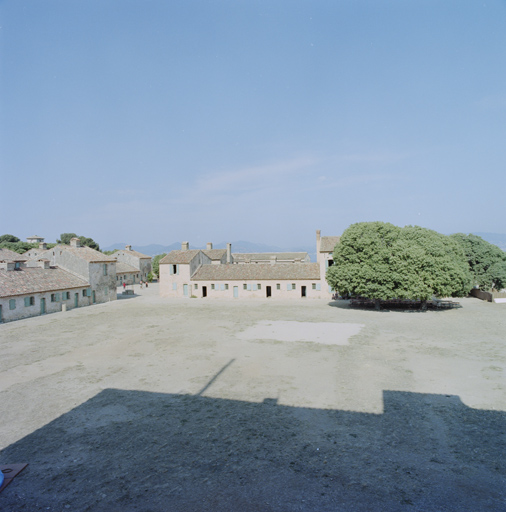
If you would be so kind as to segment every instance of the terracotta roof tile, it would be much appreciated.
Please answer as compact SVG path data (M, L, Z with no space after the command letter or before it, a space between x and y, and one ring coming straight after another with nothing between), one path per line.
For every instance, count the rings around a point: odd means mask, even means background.
M312 280L320 280L320 268L318 263L302 263L298 264L286 263L272 265L237 264L215 265L202 265L191 278L192 281L206 281L215 280L219 281L228 280L232 281L261 280L299 280L303 279Z
M0 248L0 261L6 261L10 262L15 261L27 261L28 259L27 257L14 251L4 248Z
M74 247L67 245L58 245L42 253L37 256L39 258L44 258L51 260L52 253L57 251L64 250L73 254L91 263L98 262L103 263L108 262L112 263L117 261L113 255L106 255L89 247L84 246L82 247Z
M139 271L140 270L132 266L122 262L117 262L116 265L116 272L117 274L126 273L134 273L132 272L138 273Z
M202 252L212 260L216 261L217 260L221 260L224 255L226 255L227 250L225 249L211 249L209 250L202 250Z
M336 244L340 242L340 237L338 236L324 236L326 237L321 237L320 250L320 252L333 252L334 249Z
M187 264L191 262L191 261L201 250L196 249L194 250L188 250L184 251L180 250L173 250L163 258L160 260L159 264Z
M22 268L18 270L6 271L8 270L0 270L0 297L7 297L35 293L89 287L89 283L60 268L52 268L46 269L34 267L35 268Z

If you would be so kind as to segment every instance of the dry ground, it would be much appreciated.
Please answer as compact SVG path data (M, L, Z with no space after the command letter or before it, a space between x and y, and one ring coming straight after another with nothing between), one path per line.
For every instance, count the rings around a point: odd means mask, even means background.
M136 297L77 310L0 325L0 464L27 462L31 465L0 494L1 511L372 511L506 511L506 305L463 299L461 309L437 312L364 311L349 309L345 302L246 300L159 299L156 284Z

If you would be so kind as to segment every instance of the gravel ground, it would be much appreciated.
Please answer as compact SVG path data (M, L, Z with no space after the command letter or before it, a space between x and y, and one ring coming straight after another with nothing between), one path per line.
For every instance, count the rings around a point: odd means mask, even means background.
M156 284L129 299L0 325L0 464L28 462L29 466L0 494L0 510L7 511L319 511L506 511L506 304L488 304L475 299L461 299L462 309L421 312L354 310L345 302L248 300L159 299Z

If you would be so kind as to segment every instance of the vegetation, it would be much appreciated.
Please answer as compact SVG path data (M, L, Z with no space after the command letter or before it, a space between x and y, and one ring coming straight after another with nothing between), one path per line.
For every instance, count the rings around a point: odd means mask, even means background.
M506 288L506 253L496 246L484 240L479 236L471 234L467 235L462 233L458 233L451 236L462 248L466 256L473 279L473 284L486 291L494 288L499 289Z
M454 239L431 230L416 226L398 227L388 223L375 222L353 224L345 231L334 250L334 265L327 270L326 278L331 287L343 294L365 297L379 301L397 298L426 301L434 295L442 297L457 297L467 295L472 287L472 280L463 250Z
M153 272L149 272L147 278L148 282L151 283L153 281L154 277L154 276Z
M0 236L0 243L7 242L13 243L20 242L20 239L12 235L8 234L5 234Z
M62 233L57 241L58 244L62 244L69 245L72 238L79 238L82 246L86 246L99 251L99 244L95 242L92 238L82 236L78 236L74 233Z
M22 254L31 249L40 247L38 243L31 243L19 241L17 242L9 242L5 241L0 243L0 248L5 248L18 253ZM47 248L49 249L55 246L57 244L47 244Z
M166 253L162 253L162 254L154 256L152 259L152 270L154 274L159 277L159 263L162 258L166 256Z

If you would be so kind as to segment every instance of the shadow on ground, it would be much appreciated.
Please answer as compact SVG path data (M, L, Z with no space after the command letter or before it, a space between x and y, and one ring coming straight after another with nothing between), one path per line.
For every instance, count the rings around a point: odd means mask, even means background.
M29 466L0 496L0 509L7 511L63 510L82 511L354 511L506 511L506 467L505 412L469 409L456 396L384 391L384 414L302 408L280 405L273 398L257 403L196 396L107 389L83 404L5 449L0 455L2 463L29 462Z

